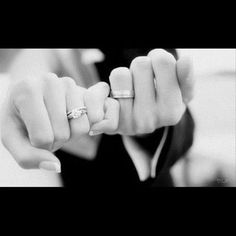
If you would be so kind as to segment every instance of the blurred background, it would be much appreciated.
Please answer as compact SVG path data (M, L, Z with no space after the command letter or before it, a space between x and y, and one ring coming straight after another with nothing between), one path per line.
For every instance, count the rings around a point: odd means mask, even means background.
M235 130L235 120L236 70L236 49L177 49L180 55L188 55L192 57L194 63L196 82L196 93L195 98L190 105L190 109L193 114L196 124L196 128L194 145L184 158L177 163L172 169L176 187L236 187L236 181ZM57 187L61 186L59 175L37 170L24 170L19 167L5 148L0 142L0 187L35 187L39 186L42 187ZM8 73L8 67L13 57L18 53L19 49L0 49L0 117L1 115L1 106L5 96L9 84Z

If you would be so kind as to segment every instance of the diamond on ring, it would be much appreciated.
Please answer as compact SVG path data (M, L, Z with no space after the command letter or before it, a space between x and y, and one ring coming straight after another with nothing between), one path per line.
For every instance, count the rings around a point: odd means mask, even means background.
M133 90L116 90L118 91L113 91L111 92L111 96L116 99L125 99L134 98L135 96L135 94Z
M69 120L72 119L77 119L81 117L86 114L87 114L87 109L86 107L82 107L80 108L76 108L71 111L67 113L67 116Z

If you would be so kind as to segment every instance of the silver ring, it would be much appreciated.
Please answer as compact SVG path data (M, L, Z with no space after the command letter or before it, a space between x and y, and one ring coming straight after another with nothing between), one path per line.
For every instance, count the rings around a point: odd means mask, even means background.
M87 108L85 107L79 107L81 108L76 108L71 111L67 113L67 116L68 120L75 119L77 119L81 117L86 114L87 114Z
M135 96L135 94L133 90L116 90L118 91L113 91L111 92L111 96L116 99L131 99L129 98L133 99Z

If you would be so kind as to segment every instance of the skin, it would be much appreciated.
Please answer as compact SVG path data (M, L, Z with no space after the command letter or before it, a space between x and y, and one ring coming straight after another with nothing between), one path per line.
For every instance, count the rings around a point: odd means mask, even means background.
M194 85L192 64L189 58L182 58L177 61L172 55L162 49L155 49L144 57L138 57L133 60L129 68L115 68L110 74L110 85L101 82L88 89L77 86L72 78L67 77L59 78L55 73L44 73L50 69L46 64L40 64L41 68L37 68L30 74L25 74L24 70L17 73L25 76L11 84L4 106L3 117L1 121L1 138L4 145L9 151L20 166L25 169L45 169L58 172L61 170L60 162L53 153L71 140L78 139L84 135L117 134L129 136L144 135L151 133L162 127L176 125L181 119L189 102L193 99ZM135 99L114 99L109 97L110 90L135 90ZM78 119L68 121L66 113L74 108L87 106L88 114Z
M91 130L95 130L98 133L118 134L132 136L149 134L162 127L176 125L181 119L189 102L193 99L194 89L193 66L190 58L184 57L176 61L173 55L161 49L155 49L149 53L146 57L138 57L133 60L129 68L125 68L123 67L114 69L111 73L110 78L111 90L135 90L135 99L118 99L120 110L119 124L117 129L107 131L109 128L103 123L105 121L99 122L91 127Z

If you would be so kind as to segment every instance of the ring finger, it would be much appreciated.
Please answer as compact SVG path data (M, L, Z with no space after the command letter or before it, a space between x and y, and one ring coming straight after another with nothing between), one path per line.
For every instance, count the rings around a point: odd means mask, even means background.
M79 109L84 107L84 99L83 99L86 89L85 89L81 87L77 86L73 80L69 78L62 78L66 84L67 89L66 90L66 100L67 112L70 112L75 109L79 108ZM79 138L84 135L88 133L90 129L89 121L87 115L85 114L75 119L71 119L69 123L70 124L71 134L71 138Z
M133 81L131 73L129 69L124 67L120 67L112 71L110 76L110 80L111 88L113 92L118 91L132 91L134 90ZM118 100L120 104L120 116L118 133L120 133L128 135L132 135L133 131L133 107L134 103L133 99L118 99Z
M156 94L154 80L154 74L153 72L151 59L148 57L138 57L132 61L130 69L132 73L132 74L134 82L135 93L134 106L134 115L136 119L141 120L141 118L148 119L151 113L152 114L156 104Z
M70 129L68 120L66 114L66 106L65 91L63 87L63 85L60 79L54 74L48 74L47 77L47 81L46 88L44 94L45 105L46 105L49 116L53 130L54 134L54 143L52 151L55 151L62 147L69 139L70 137Z

